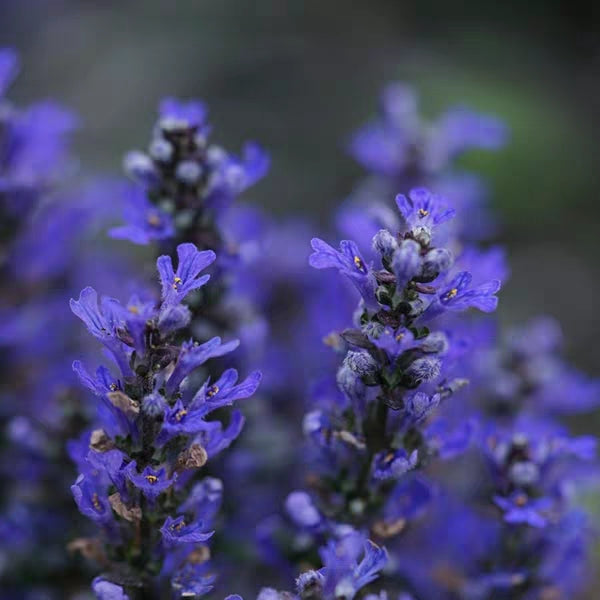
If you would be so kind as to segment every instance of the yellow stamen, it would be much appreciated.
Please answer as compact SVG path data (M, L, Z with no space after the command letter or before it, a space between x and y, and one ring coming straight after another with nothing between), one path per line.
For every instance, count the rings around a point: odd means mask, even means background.
M129 312L130 312L133 314L139 314L139 309L138 307L134 305L130 305L128 308Z
M335 332L331 332L322 339L323 343L328 346L335 349L342 349L342 340L339 334Z
M182 282L182 280L180 277L176 276L172 285L173 289L177 290L179 286Z
M528 499L526 495L524 494L519 494L515 499L515 504L520 507L525 506L527 503Z
M146 475L145 477L148 482L153 485L157 483L158 481L158 477L154 475Z
M363 262L359 256L355 256L354 259L354 263L357 268L362 271L363 269L364 271L364 266Z
M176 524L173 524L172 527L173 530L179 531L187 525L183 519L182 521Z
M426 217L429 213L429 211L425 209L422 208L418 210L418 214L420 218L422 218Z
M219 392L219 387L216 385L212 385L207 391L206 395L208 398L212 398L214 396Z
M453 288L445 294L446 299L449 300L453 298L457 295L458 291L458 289L457 288Z
M115 383L111 383L109 386L109 389L114 392L115 391L117 391L118 387Z
M156 226L160 225L160 220L159 216L155 214L152 214L148 216L147 221L151 226Z
M177 421L181 421L182 420L184 416L188 414L188 411L185 409L180 409L175 415L175 417Z
M94 493L92 497L92 503L94 507L97 511L100 511L102 509L102 505L100 504L98 494L96 493Z

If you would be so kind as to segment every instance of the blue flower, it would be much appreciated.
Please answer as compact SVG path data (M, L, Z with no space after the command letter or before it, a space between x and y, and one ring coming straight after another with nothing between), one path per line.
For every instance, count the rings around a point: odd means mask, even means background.
M110 236L117 239L125 239L137 244L145 245L154 241L172 238L175 232L171 216L153 205L147 200L145 192L142 188L136 186L131 188L124 209L124 221L128 224L110 229Z
M183 343L178 357L176 365L167 382L166 389L169 395L173 394L179 387L184 378L188 376L191 372L203 364L209 359L222 356L236 349L239 345L239 341L235 339L222 345L220 337L215 337L210 340L202 344L198 344L192 340Z
M401 170L410 166L412 150L418 131L419 125L415 92L408 86L398 83L387 85L382 94L382 114L380 119L360 129L351 140L350 151L354 158L366 168L375 172L391 177L399 174Z
M420 477L416 477L412 474L404 478L400 479L393 489L386 502L383 513L385 522L396 523L399 519L408 520L413 520L422 515L432 502L434 498L434 490L431 484Z
M129 479L145 496L151 500L155 500L160 494L170 488L175 481L177 475L173 475L172 478L167 477L165 467L156 470L149 466L145 467L141 474L137 470L136 461L131 461L124 470Z
M322 517L307 493L302 491L294 491L287 496L285 503L285 507L288 514L293 520L297 524L302 527L310 528L314 528L320 525L322 521Z
M196 519L207 523L211 521L217 512L221 504L223 496L223 483L218 479L211 477L206 477L194 485L185 501L177 510L182 513L193 513Z
M119 382L114 378L106 367L102 366L98 367L95 377L89 374L81 362L77 360L72 364L73 371L77 374L79 379L82 384L96 395L102 397L110 392L120 390Z
M383 451L375 455L372 468L372 474L374 478L380 480L395 479L400 477L417 466L418 460L418 450L413 450L409 456L403 448L392 452Z
M125 593L124 588L107 580L97 576L92 583L92 588L98 600L129 600L129 596Z
M268 155L258 144L252 143L248 143L244 145L241 158L238 158L232 155L226 155L214 166L215 168L212 181L216 191L221 191L228 195L232 194L236 195L246 190L266 175L270 166L270 160Z
M104 345L111 352L124 375L131 373L128 359L123 342L117 337L117 330L120 325L115 309L118 305L117 301L103 296L99 307L97 291L90 287L86 287L81 292L78 300L70 299L70 305L72 312L82 320L87 327L89 332Z
M358 591L376 579L388 560L387 551L366 539L357 532L353 531L344 536L336 542L331 540L320 552L324 567L321 571L325 578L324 587L325 598L343 598L347 600L352 600ZM362 560L358 560L362 556Z
M262 378L261 372L255 371L248 376L245 380L236 385L238 378L238 372L234 369L227 369L216 382L211 384L209 380L205 382L195 395L190 406L202 410L205 414L219 407L231 405L237 400L247 398L253 395L258 388Z
M516 524L526 524L538 528L544 528L548 523L548 515L552 507L552 502L550 498L545 497L533 499L529 498L524 492L518 491L508 497L494 496L494 503L504 511L504 520L509 523Z
M210 275L197 276L213 262L217 256L212 250L199 251L194 244L186 243L177 246L178 262L177 270L174 271L171 257L167 256L158 257L157 264L162 290L163 308L179 304L190 292L203 286L209 279Z
M472 288L470 286L472 279L471 273L464 271L457 274L438 294L439 301L445 310L462 311L472 307L480 310L483 312L493 312L496 308L498 303L498 299L495 295L499 290L501 286L500 280L492 280Z
M112 512L104 490L93 480L83 475L79 475L75 483L71 487L71 491L76 502L80 512L95 522L102 525L106 524L112 520Z
M198 521L190 523L186 523L185 519L182 515L174 519L169 515L160 530L164 542L167 548L185 544L192 544L207 541L214 533L214 531L206 532L203 528L203 523Z
M504 146L508 137L508 132L506 126L500 119L490 116L477 113L463 107L459 107L446 111L436 123L430 138L426 152L428 167L433 171L444 167L451 159L467 150L476 149L496 150Z
M245 420L242 414L238 411L233 411L228 425L224 429L219 421L216 426L202 431L195 437L196 441L202 445L205 449L210 459L230 446L233 441L239 436L244 426Z
M506 127L499 119L460 107L449 110L432 123L424 123L418 112L418 100L414 90L402 83L396 82L387 85L381 95L380 115L377 119L359 130L351 140L350 151L356 160L369 170L391 178L422 176L439 172L448 167L453 159L466 151L473 149L497 150L506 143L508 135Z
M76 129L77 120L73 114L52 102L40 102L21 112L16 111L4 128L4 141L3 171L0 175L0 191L8 194L7 208L21 214L31 206L31 201L37 199L41 190L55 184L65 172L70 162L69 151L70 134ZM17 205L11 200L18 200Z
M424 432L428 448L443 460L451 459L463 453L468 449L474 438L477 428L477 421L471 418L465 420L457 425L451 423L449 419L438 418L428 425Z
M319 269L334 268L351 280L358 290L367 305L371 307L376 306L375 295L375 280L369 268L365 263L355 243L351 241L345 240L340 242L340 251L336 250L319 238L312 238L311 245L314 251L309 258L309 264L314 268Z
M455 210L447 207L443 198L437 195L433 194L428 190L424 188L417 188L410 190L408 198L400 193L396 198L396 203L404 220L410 231L414 233L423 230L430 232L437 226L447 221L455 216Z
M171 580L172 589L179 598L198 598L210 592L216 579L216 575L210 572L209 567L206 563L201 564L197 564L193 562L186 562L182 568L177 571Z
M117 318L122 327L125 329L128 335L127 339L128 345L133 346L140 357L146 353L146 334L147 324L157 317L157 312L154 301L143 301L136 294L129 299L125 307L116 302L112 306L113 313Z
M101 452L97 452L91 449L87 454L86 459L92 467L92 468L101 472L105 473L116 488L121 493L122 497L126 497L126 478L123 466L125 455L117 449Z
M180 434L195 434L204 431L210 431L220 426L219 421L206 421L205 419L207 412L200 410L193 410L186 408L182 400L178 400L174 406L165 412L164 419L160 433L156 441L158 445L163 445L173 437Z

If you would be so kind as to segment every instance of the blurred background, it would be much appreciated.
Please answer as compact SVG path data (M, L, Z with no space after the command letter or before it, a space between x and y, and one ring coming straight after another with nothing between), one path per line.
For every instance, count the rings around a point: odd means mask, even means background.
M232 150L248 139L260 140L273 156L272 174L251 193L251 200L281 214L303 213L326 220L362 173L342 149L349 134L373 113L381 85L397 78L411 83L419 89L425 110L432 115L457 101L502 116L513 130L512 144L502 153L469 156L466 163L489 177L503 226L500 241L508 246L514 273L503 294L501 317L510 323L543 311L562 319L570 356L591 373L600 371L600 353L593 351L600 329L596 306L600 293L598 228L600 187L598 141L600 130L600 43L597 5L534 0L527 2L463 2L380 0L307 2L299 0L176 0L96 0L5 0L0 3L0 38L2 45L13 45L23 54L24 74L14 89L13 99L25 102L41 95L54 97L78 111L84 123L77 142L84 172L120 173L123 152L146 143L158 100L164 95L199 96L209 103L217 137Z

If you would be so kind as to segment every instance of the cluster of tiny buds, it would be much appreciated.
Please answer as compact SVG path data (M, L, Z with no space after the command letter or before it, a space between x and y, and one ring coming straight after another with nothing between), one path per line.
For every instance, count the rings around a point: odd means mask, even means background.
M160 119L154 131L154 135L149 145L147 153L139 151L131 151L124 158L124 168L129 175L152 189L158 189L161 195L160 207L170 213L173 209L174 196L189 192L202 198L207 196L215 189L225 187L233 193L241 191L245 184L245 173L243 167L235 161L232 161L226 151L219 146L208 143L207 128L200 122L193 122L168 116Z

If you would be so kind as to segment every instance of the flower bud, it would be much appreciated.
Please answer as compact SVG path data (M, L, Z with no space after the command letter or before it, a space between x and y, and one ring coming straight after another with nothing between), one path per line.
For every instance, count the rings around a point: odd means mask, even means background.
M422 392L416 392L405 399L405 409L415 421L419 421L428 416L431 411L439 405L441 399L439 394L430 395Z
M176 116L167 116L160 119L159 124L160 129L165 132L170 133L179 133L183 132L189 128L189 124L187 120L175 117Z
M539 478L539 467L534 463L530 461L521 461L513 464L510 469L509 476L512 481L518 486L527 486L535 484Z
M173 155L174 150L172 144L166 140L162 138L155 138L151 143L149 149L149 153L152 158L160 162L169 162Z
M384 325L378 322L374 321L368 321L362 328L363 333L369 338L374 339L378 339L383 333L385 329Z
M286 511L296 524L305 527L316 527L321 521L321 516L313 503L311 498L306 492L298 491L293 491L287 498L285 503Z
M143 398L142 404L142 410L144 414L150 417L155 418L160 416L164 413L166 406L164 398L158 393L153 393Z
M364 394L365 386L361 379L344 361L344 363L337 372L336 378L336 382L340 390L352 400L357 400Z
M141 183L150 184L156 182L158 175L152 159L147 155L139 151L131 151L126 154L123 162L124 170L133 178L141 182Z
M411 233L413 237L422 247L426 248L430 245L432 237L432 233L430 228L425 226L418 226L411 230Z
M405 372L405 376L409 381L411 386L416 386L422 383L434 380L439 376L441 369L441 362L439 359L431 357L423 357L415 360L408 368Z
M418 272L421 266L420 246L413 240L403 240L399 247L393 255L392 264L393 271L396 276L396 287L397 291L404 289L408 283Z
M361 352L349 351L346 356L344 363L356 374L361 377L367 377L376 375L379 370L379 366L372 356L366 352Z
M384 258L390 258L398 248L398 243L394 236L387 230L382 229L372 238L372 248Z
M219 146L211 145L207 150L206 154L208 163L212 166L217 166L227 159L227 154L225 150Z
M314 570L310 570L300 574L296 581L297 592L301 599L302 600L315 600L319 598L322 598L323 594L324 575L319 572Z
M434 280L440 273L448 270L451 266L453 262L453 258L451 252L444 248L436 248L431 250L425 255L418 278L419 282L429 282Z
M429 334L422 342L420 347L423 352L431 353L444 354L448 351L449 346L449 342L445 334L441 331L437 331Z
M189 160L181 162L177 165L175 175L178 180L188 185L195 185L200 179L202 175L202 167L197 162Z

